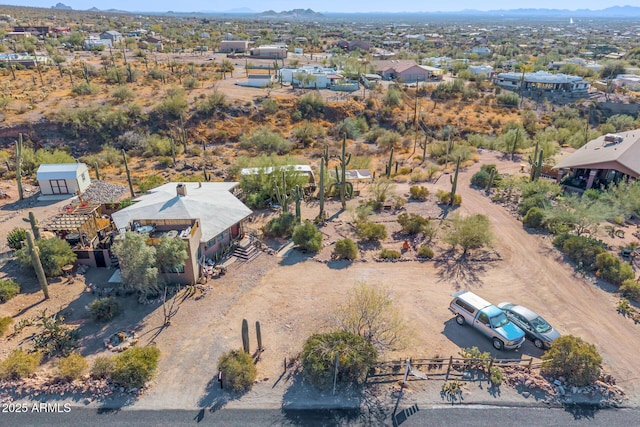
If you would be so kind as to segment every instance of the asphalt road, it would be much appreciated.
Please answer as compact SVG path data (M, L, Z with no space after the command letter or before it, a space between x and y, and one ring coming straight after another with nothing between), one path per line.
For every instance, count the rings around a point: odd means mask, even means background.
M213 412L206 410L161 410L157 411L137 410L125 410L115 411L80 408L72 408L68 413L0 413L0 426L67 426L71 425L116 427L125 426L185 426L208 425L241 426L320 426L346 425L389 426L394 425L390 416L363 415L353 411L303 410L299 411L264 410L241 410L223 409ZM402 409L398 411L395 425L408 427L419 426L483 426L498 425L502 427L517 426L603 426L611 427L640 425L640 409L599 409L587 407L558 408L540 407L505 407L470 405L463 405L454 407L442 405L420 409L415 407Z

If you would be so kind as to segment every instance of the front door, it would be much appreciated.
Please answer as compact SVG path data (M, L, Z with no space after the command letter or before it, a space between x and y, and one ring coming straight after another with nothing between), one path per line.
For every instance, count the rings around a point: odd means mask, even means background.
M106 267L106 263L104 255L104 253L101 249L100 251L94 251L95 260L96 264L96 267L100 268L102 267Z
M239 234L240 226L239 222L231 227L231 235L232 239L235 239Z
M65 180L50 180L51 189L53 194L68 194L68 189L67 184Z

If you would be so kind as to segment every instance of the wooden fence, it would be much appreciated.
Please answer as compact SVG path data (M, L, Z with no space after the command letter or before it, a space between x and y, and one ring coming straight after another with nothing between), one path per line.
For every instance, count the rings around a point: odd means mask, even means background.
M480 379L487 379L492 367L502 367L519 366L525 368L529 373L533 369L539 369L542 362L534 362L533 358L510 359L490 358L486 359L480 358L466 358L449 356L449 358L428 358L385 361L377 363L367 377L367 383L379 383L394 382L402 378L406 380L408 373L421 379L438 379L447 381L451 378Z

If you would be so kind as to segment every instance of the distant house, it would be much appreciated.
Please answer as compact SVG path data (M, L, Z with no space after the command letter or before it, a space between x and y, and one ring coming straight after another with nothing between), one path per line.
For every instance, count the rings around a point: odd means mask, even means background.
M474 47L471 49L471 53L479 55L488 55L492 52L491 51L489 48L485 47Z
M472 65L468 67L468 71L472 74L475 75L479 75L483 74L488 77L489 75L490 77L493 72L493 67L489 65Z
M281 82L290 83L295 87L314 88L322 89L329 88L345 77L341 76L335 68L327 68L316 66L306 66L298 68L283 68L278 70L278 77Z
M100 46L104 46L104 48L111 47L113 43L111 39L102 39L95 35L91 35L84 39L84 48L87 50L91 50Z
M195 284L206 266L206 260L221 252L244 234L243 223L253 212L231 192L240 185L236 182L207 182L205 183L169 183L153 189L148 193L137 198L133 204L111 215L116 228L122 233L128 230L141 233L148 233L151 244L159 243L160 238L164 236L181 239L187 243L188 258L183 269L164 272L176 275L171 277L172 281L184 284Z
M357 49L364 51L369 51L372 47L370 41L362 40L340 40L335 43L335 47L336 46L344 50L353 51Z
M38 168L36 178L40 187L41 195L69 195L82 194L89 186L91 182L87 166L83 163L69 163L67 164L43 164Z
M246 87L267 88L273 81L272 75L264 74L249 74L245 80L238 80L235 85Z
M612 85L614 88L625 87L631 90L636 91L640 91L640 75L626 74L620 74L612 81Z
M444 73L442 69L424 65L418 65L415 61L409 60L382 60L378 61L372 61L371 65L374 69L376 74L379 74L384 80L397 80L404 83L411 83L422 82L441 79Z
M249 51L249 40L221 40L220 45L220 52L225 53L243 53Z
M554 95L574 98L587 97L590 83L579 76L566 75L561 73L553 74L543 71L528 73L513 72L499 73L494 80L495 84L505 89L517 91L526 96L531 96Z
M106 39L111 40L112 43L117 43L121 41L122 41L122 34L118 32L113 30L108 30L110 31L104 31L104 32L100 34L99 38L102 39Z
M558 163L552 168L559 171L559 177L565 176L561 182L565 185L576 188L583 189L597 188L619 182L623 180L636 179L640 176L640 129L614 134L607 134L590 141L575 152Z
M15 26L13 29L14 32L27 32L34 36L45 36L49 34L51 30L49 26Z
M272 59L282 59L287 58L288 53L288 49L287 45L277 44L279 45L265 45L259 46L255 48L250 49L250 55L257 58Z

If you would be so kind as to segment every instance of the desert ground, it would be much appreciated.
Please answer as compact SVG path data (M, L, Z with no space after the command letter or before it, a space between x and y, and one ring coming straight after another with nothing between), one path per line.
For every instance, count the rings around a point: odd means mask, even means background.
M154 341L161 350L160 366L154 381L137 400L128 403L134 408L197 408L227 405L231 407L280 407L290 404L311 405L336 399L305 388L306 392L292 393L291 386L299 385L299 377L283 373L283 359L295 359L308 335L329 328L332 310L341 303L354 284L361 281L385 286L408 323L408 338L404 349L383 355L385 360L456 355L461 347L476 346L498 357L519 358L539 357L543 354L529 341L517 352L501 352L494 350L490 342L470 328L458 326L447 308L453 291L470 289L493 303L508 301L523 304L538 312L563 334L573 334L595 344L604 361L604 368L627 393L627 406L640 407L640 384L637 367L640 362L638 325L615 312L618 298L613 287L577 273L552 246L550 237L528 232L511 212L491 201L484 192L470 187L470 177L485 163L495 163L501 173L520 173L520 162L504 158L501 152L481 151L479 162L459 173L458 191L462 196L462 205L453 211L463 214L482 213L490 217L495 237L490 261L457 262L455 258L440 257L437 247L435 261L377 262L365 251L365 259L352 262L329 261L330 243L349 231L350 213L339 211L339 202L328 203L328 212L333 218L322 230L327 247L314 257L286 248L275 255L264 253L250 263L233 263L226 275L208 282L206 296L178 300L170 326L163 327L163 305L142 305L120 298L125 312L106 325L96 325L83 307L97 296L85 291L88 282L103 286L112 271L95 269L69 280L63 279L50 284L51 300L43 301L33 278L28 277L11 262L1 268L2 275L11 276L24 283L29 291L0 306L0 316L13 316L16 322L44 309L65 311L71 324L78 325L83 334L80 351L89 358L108 352L102 345L102 340L122 328L137 330L142 345ZM241 397L226 395L215 380L217 359L222 353L242 345L240 330L242 319L261 322L264 347L257 364L259 380L252 391ZM32 209L39 218L56 212L67 202L45 205L31 201L16 203L15 198L2 208L0 242L5 242L7 232L16 226L26 226L22 219ZM440 385L430 386L415 380L410 381L413 402L441 403ZM407 211L437 216L448 215L431 200L426 202L406 204ZM526 399L503 385L504 393L493 397L484 391L472 402ZM450 190L449 176L443 175L434 183L425 184L433 194L439 188ZM4 357L17 343L4 337L0 339L0 357ZM381 246L399 249L402 241L390 236ZM303 217L313 218L317 211L316 205L303 206ZM400 195L408 193L409 184L399 183L394 191ZM382 400L390 397L389 388L380 390ZM90 400L76 400L78 404L99 404ZM628 231L626 240L636 239ZM257 345L251 335L252 350Z

